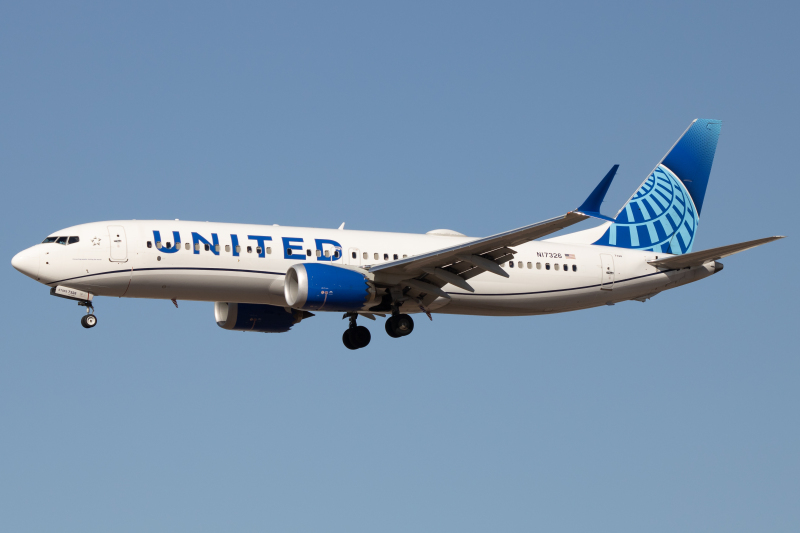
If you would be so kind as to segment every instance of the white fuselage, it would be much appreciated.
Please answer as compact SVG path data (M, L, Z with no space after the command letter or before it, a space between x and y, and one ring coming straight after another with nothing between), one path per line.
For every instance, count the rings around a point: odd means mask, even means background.
M101 296L251 303L285 306L284 281L286 270L295 263L323 261L333 265L365 266L377 265L473 240L462 236L425 235L311 228L180 221L127 221L83 224L55 232L53 236L78 236L76 244L41 243L26 251L26 274L48 286L64 286ZM714 262L687 270L660 270L646 262L664 254L612 247L535 241L513 247L516 252L512 268L508 262L501 265L509 275L508 279L487 271L469 280L474 294L448 284L443 288L451 298L439 298L429 306L432 312L496 316L529 315L569 311L649 297L663 290L701 279L715 273ZM168 254L167 245L176 250L174 231L180 238L180 249ZM404 313L420 312L419 306L405 304ZM159 242L153 232L160 232Z

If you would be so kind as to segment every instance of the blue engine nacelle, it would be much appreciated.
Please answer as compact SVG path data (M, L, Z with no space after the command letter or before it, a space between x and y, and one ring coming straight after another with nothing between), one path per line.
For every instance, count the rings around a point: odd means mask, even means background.
M217 324L224 329L232 330L274 333L286 332L295 324L306 318L314 315L305 311L293 310L288 311L283 307L261 304L215 302L215 316Z
M378 304L375 287L360 269L317 263L301 264L292 265L287 272L284 285L285 298L289 306L296 309L332 311L357 311Z

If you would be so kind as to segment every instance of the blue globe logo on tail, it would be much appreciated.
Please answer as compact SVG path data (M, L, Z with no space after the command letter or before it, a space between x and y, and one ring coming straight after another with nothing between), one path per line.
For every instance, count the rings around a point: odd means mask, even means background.
M694 204L686 188L670 169L661 163L646 180L620 213L604 234L595 244L654 251L673 254L683 254L691 251L699 220Z

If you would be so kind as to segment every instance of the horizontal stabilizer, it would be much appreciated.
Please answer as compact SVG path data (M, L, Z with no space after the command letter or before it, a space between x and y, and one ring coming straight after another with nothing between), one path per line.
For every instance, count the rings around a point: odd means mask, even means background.
M663 259L648 261L649 264L659 267L673 269L677 269L700 266L707 262L717 260L785 237L783 236L775 236L764 238L720 247L687 254L679 255Z

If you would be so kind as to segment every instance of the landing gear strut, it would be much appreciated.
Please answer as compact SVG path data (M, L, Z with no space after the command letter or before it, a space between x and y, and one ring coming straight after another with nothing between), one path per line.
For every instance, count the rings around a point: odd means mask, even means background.
M94 309L92 305L91 301L85 300L78 301L78 305L86 307L86 313L81 319L81 325L85 328L93 328L97 323L97 319L94 314Z
M367 346L371 339L371 335L369 331L366 327L357 325L356 320L358 316L357 313L348 313L344 316L349 318L349 328L344 332L342 337L343 343L348 349L353 350L359 349Z

